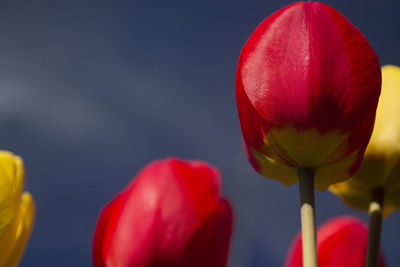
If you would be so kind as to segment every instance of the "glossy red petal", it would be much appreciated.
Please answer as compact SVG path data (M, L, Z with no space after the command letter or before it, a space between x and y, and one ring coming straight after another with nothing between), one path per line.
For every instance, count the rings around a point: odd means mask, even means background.
M336 128L346 131L353 131L354 125L365 119L365 114L374 113L379 95L380 79L380 68L378 58L366 39L349 21L338 12L325 4L313 2L297 2L282 9L270 16L259 25L250 37L242 51L238 68L238 74L248 98L253 106L266 122L272 126L288 124L300 129L314 127L323 132L329 129Z
M359 219L349 216L341 216L330 220L320 227L318 229L318 239L317 243L318 257L318 267L335 267L339 266L344 267L365 267L365 262L368 233L367 225ZM302 252L301 237L299 234L295 239L289 252L287 257L285 267L302 267ZM383 258L381 255L380 267L384 267L385 266Z
M250 162L256 170L259 170L259 164L253 157L251 149L261 149L263 141L262 125L263 121L261 116L259 115L250 102L245 92L241 83L241 79L237 79L236 92L237 105L240 122L243 135L243 140L245 147L247 156Z

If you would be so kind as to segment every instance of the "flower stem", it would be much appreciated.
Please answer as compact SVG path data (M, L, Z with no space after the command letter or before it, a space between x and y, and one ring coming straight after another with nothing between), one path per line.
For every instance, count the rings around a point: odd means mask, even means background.
M318 267L317 261L316 240L315 215L314 194L314 175L315 171L311 168L305 168L301 167L298 170L300 190L301 208L301 217L302 239L303 263L303 267Z
M371 201L369 205L369 225L368 240L366 258L366 267L379 267L380 244L382 223L382 211L384 196L384 190L381 188L375 188L371 193Z

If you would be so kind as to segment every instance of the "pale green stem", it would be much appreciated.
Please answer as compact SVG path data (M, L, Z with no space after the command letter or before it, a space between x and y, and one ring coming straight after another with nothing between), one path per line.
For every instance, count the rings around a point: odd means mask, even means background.
M314 175L315 171L311 168L299 168L298 171L300 189L301 209L301 217L302 239L303 265L303 267L318 267L317 259L316 238L315 216L314 193Z

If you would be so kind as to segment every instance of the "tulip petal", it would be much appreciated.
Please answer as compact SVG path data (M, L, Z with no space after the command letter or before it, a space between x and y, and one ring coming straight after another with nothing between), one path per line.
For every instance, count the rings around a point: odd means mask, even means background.
M384 190L385 194L383 210L383 215L387 216L392 213L395 209L400 210L400 197L398 197L400 185L400 121L397 115L400 111L398 103L398 99L400 99L400 68L392 65L382 67L382 90L377 111L375 126L362 163L360 169L347 181L331 186L330 190L341 197L345 203L354 208L367 211L370 203L371 193L376 187Z
M291 166L289 166L269 157L262 154L257 151L253 150L253 156L257 161L258 165L260 166L259 173L265 177L273 178L277 180L285 185L289 186L295 184L298 180L296 169Z
M14 244L15 244L11 252L8 257L7 261L1 266L8 267L13 267L17 266L20 260L25 249L26 244L32 230L35 210L35 205L33 201L32 196L27 192L22 193L22 201L20 206L19 213L16 218L15 225L15 231L13 231L13 240L15 240Z
M273 145L277 146L277 145L281 146L290 159L287 160L298 166L317 168L322 164L320 163L324 161L340 147L344 144L348 136L335 132L328 132L322 136L316 129L309 129L301 131L292 128L287 127L278 130L276 129L271 129L265 138Z
M340 129L344 132L354 129L354 124L364 119L366 108L374 113L379 95L380 79L380 69L377 56L363 35L346 19L338 12L325 4L313 2L297 2L286 7L273 14L260 24L251 36L243 49L240 61L242 66L240 74L243 82L244 89L250 101L260 115L265 119L276 125L289 124L298 129L306 129L314 127L323 132L332 129ZM361 104L365 107L356 106Z
M320 227L318 229L318 239L317 243L318 257L318 267L365 267L366 250L368 235L368 230L366 224L358 219L350 216L341 216L330 220ZM285 267L302 267L302 247L300 234L298 234L293 242L286 259ZM385 265L381 254L380 267L384 267Z
M0 219L0 237L5 234L5 230L13 219L17 211L20 202L20 198L22 190L24 177L24 172L23 163L21 158L12 154L11 152L5 151L0 151Z
M317 168L315 175L315 188L321 191L327 190L330 185L344 180L348 178L351 174L351 167L358 161L359 157L359 151L355 150L350 154L339 161Z
M120 200L122 196L117 196L114 200L104 207L102 213L101 213L96 225L96 230L94 234L93 243L93 257L94 265L100 267L105 267L107 266L104 261L103 256L108 254L109 247L106 245L112 243L112 241L107 239L106 235L107 231L107 225L112 224L110 215L112 211L112 207L114 210L118 210L118 204L114 204Z
M221 198L221 183L218 170L201 161L184 161L174 158L170 158L165 160L153 162L143 169L129 185L111 202L103 210L96 227L93 243L93 256L94 266L122 267L143 266L153 267L162 266L182 267L187 266L210 266L221 267L225 266L231 230L232 218L232 212L229 203ZM201 263L206 263L206 265L192 265ZM212 252L208 250L215 246ZM215 255L210 258L206 255Z
M199 267L217 267L226 266L230 240L230 237L232 229L231 223L232 219L232 210L229 202L223 199L217 209L213 212L210 215L199 227L195 233L186 244L183 254L183 258L184 266ZM155 261L151 266L169 266L173 267L177 265L173 261L169 264L165 262L159 262ZM214 242L219 239L222 242Z

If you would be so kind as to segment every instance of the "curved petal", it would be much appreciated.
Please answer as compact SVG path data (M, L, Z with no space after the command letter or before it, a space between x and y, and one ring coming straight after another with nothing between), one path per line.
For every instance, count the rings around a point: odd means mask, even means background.
M22 191L24 176L24 170L23 163L21 158L12 154L11 152L5 151L0 151L0 217L2 218L0 221L0 239L5 233L6 229L12 221L14 217L18 210L20 203L20 199Z
M230 240L232 229L232 223L233 217L231 205L228 201L222 200L215 210L210 214L187 243L182 254L183 258L183 264L179 267L184 267L188 266L195 267L217 267L226 266L227 262ZM153 265L157 267L161 265Z
M14 247L9 256L3 267L13 267L17 266L24 252L27 242L32 230L35 211L35 205L31 195L27 192L22 193L22 200L19 213L20 213L19 220L17 224L16 232L14 233L14 237L16 241Z
M366 224L359 219L349 216L340 216L328 221L319 228L317 234L318 238L317 242L318 258L318 266L321 267L365 267L366 250L368 235L368 230ZM286 259L285 267L302 267L302 247L300 234L298 234L293 242ZM381 254L380 267L384 267L384 261Z
M263 21L252 34L243 49L239 64L239 74L242 80L244 89L252 105L262 117L266 121L272 126L291 125L298 129L316 128L323 133L331 129L337 129L345 133L354 131L355 125L364 120L365 115L375 111L380 91L380 68L378 58L366 39L351 23L338 12L325 4L314 2L296 2L278 11Z
M219 257L208 258L210 261L208 266L224 266L217 263L223 263L226 258L230 235L232 216L229 204L221 199L221 183L218 170L201 161L183 161L176 158L170 158L165 160L153 162L140 171L136 177L102 212L97 224L93 242L93 254L94 266L122 267L141 266L188 266L185 261L194 260L185 258L186 253L194 255L201 261L208 259L202 253L212 246L211 241L221 248L215 251Z
M383 212L385 216L389 215L394 209L400 209L400 199L398 195L400 184L400 121L397 115L400 111L398 100L400 97L400 68L392 65L382 67L382 92L378 106L375 127L372 134L370 142L365 152L364 159L359 170L348 181L331 186L330 190L341 197L349 206L367 211L370 201L370 192L377 188L381 188L385 190L385 195Z

